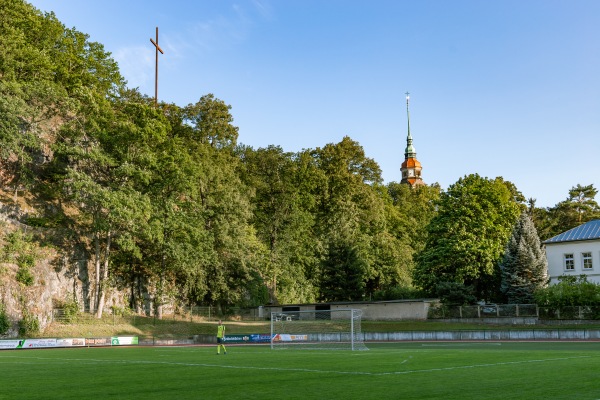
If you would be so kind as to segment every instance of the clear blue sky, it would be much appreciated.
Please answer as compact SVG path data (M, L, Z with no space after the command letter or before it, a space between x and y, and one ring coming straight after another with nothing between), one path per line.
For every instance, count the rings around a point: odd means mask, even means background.
M154 96L154 48L149 40L159 26L159 44L165 52L159 59L159 100L186 106L209 92L230 105L235 125L239 127L239 142L258 148L274 144L292 152L338 142L346 135L360 143L368 156L380 164L385 182L399 181L406 142L406 113L405 92L410 92L411 131L426 183L437 182L445 189L464 175L475 173L492 178L498 176L513 182L527 198L537 198L537 206L552 206L565 199L571 186L592 184L600 190L600 0L388 0L197 0L191 1L119 0L34 0L30 2L41 11L53 11L65 25L86 33L113 54L130 86Z

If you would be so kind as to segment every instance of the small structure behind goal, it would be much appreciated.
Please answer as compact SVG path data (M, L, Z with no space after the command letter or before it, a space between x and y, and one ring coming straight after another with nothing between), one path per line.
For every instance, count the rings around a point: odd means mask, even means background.
M361 330L361 321L362 311L358 309L337 309L333 310L295 311L280 313L271 313L271 349L325 349L356 350L368 350L364 343L364 337Z

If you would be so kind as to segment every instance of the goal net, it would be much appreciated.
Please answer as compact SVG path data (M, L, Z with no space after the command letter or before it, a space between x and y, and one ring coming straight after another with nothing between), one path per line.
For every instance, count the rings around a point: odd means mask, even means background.
M362 311L357 309L340 309L336 310L295 311L280 313L271 313L271 349L335 349L358 350L368 350L364 343L364 339L361 329L361 319Z

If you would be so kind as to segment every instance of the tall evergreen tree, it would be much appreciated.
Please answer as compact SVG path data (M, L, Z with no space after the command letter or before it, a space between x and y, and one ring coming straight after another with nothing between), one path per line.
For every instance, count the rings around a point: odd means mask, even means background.
M362 249L350 243L343 241L345 240L332 239L328 245L327 254L326 258L322 262L321 293L320 297L322 301L355 301L364 300L365 290L365 271L368 267L365 256L360 254Z
M547 282L547 262L545 252L542 247L535 227L527 212L523 212L514 226L511 237L507 245L503 259L500 265L501 271L501 291L506 296L509 303L518 304L528 304L534 302L534 292L538 289L544 287Z

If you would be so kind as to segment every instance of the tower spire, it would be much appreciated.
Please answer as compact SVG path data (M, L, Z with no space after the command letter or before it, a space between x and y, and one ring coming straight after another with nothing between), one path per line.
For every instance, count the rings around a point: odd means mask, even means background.
M406 92L406 98L407 120L407 130L408 128L407 135L407 146L405 150L405 159L411 158L415 158L416 156L416 150L413 145L413 141L410 130L410 124L409 105L410 95L409 97L409 92Z
M401 183L405 183L413 187L424 184L422 180L421 173L422 167L420 162L416 158L416 151L413 145L413 141L410 130L409 100L410 100L409 92L406 92L407 130L407 143L405 151L405 159L400 168L402 175Z
M407 113L408 131L408 137L411 138L410 129L410 124L409 107L410 93L408 92L405 93L406 97L406 107Z

